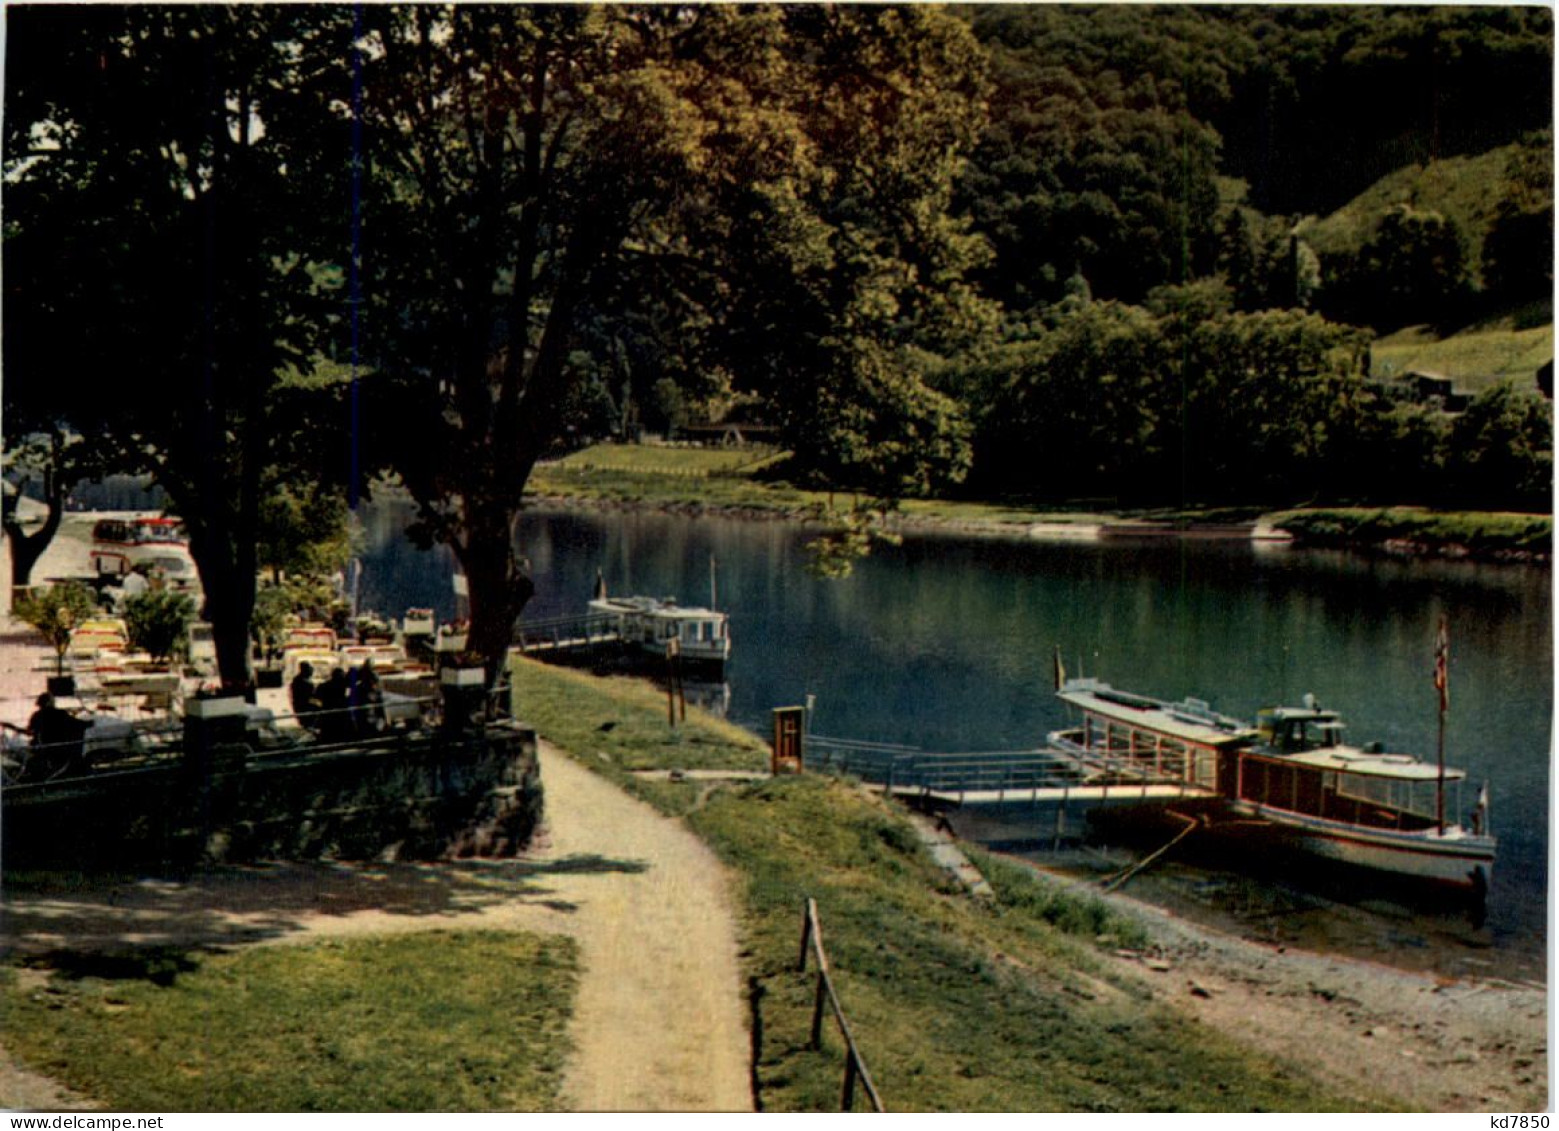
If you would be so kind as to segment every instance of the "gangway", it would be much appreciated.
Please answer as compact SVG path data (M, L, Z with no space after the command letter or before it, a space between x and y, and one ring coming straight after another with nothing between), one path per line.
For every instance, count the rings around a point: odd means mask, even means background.
M512 650L529 655L575 650L622 642L620 618L606 614L580 614L524 622L517 626L513 634Z
M807 767L848 775L892 795L962 805L975 804L1161 801L1215 796L1214 791L1178 775L1148 759L1071 749L1043 748L1024 750L948 753L926 752L914 747L809 734L805 736L804 756Z

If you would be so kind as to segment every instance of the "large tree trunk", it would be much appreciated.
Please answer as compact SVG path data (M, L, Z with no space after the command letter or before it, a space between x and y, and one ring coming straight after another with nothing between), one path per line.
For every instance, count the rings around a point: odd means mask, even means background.
M190 549L199 569L205 599L202 614L211 625L220 682L225 691L246 692L253 686L249 636L255 597L255 576L252 569L246 575L236 563L232 539L224 533L191 531Z
M47 510L43 526L30 534L25 533L14 512L7 515L4 524L4 534L11 544L12 572L11 584L16 587L29 586L33 567L49 546L62 523L65 494L65 483L54 467L46 467L43 476L44 501ZM60 444L56 438L56 454ZM20 486L17 503L21 501Z
M499 504L467 507L467 535L457 552L467 578L471 616L468 649L479 656L486 671L488 686L492 686L504 670L515 624L533 594L535 586L514 549L513 523L518 517Z

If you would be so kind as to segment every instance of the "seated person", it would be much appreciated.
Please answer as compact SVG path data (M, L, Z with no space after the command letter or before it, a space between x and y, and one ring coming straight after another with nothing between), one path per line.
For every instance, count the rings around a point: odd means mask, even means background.
M31 740L31 752L28 760L27 777L49 779L66 772L85 770L84 737L91 724L58 707L53 695L46 693L38 697L37 709L29 719L27 730Z

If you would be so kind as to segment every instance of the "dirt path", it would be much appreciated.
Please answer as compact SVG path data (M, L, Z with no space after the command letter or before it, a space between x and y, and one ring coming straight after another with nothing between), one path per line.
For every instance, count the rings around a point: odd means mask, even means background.
M579 940L583 973L570 1035L575 1045L563 1088L568 1107L581 1111L643 1111L750 1110L749 1041L725 871L704 845L679 823L668 820L550 747L542 746L542 770L548 817L538 845L521 861L435 865L284 865L220 871L182 884L147 881L4 892L4 947L22 953L43 953L57 948L122 950L129 946L170 945L189 948L299 942L319 937L450 928L493 928L565 933ZM0 1056L0 1106L42 1108L91 1106Z
M751 1110L748 1033L741 996L736 936L722 865L696 836L543 744L544 780L551 838L546 850L556 860L597 855L647 863L645 871L599 873L578 889L580 941L585 969L571 1032L578 1048L565 1081L565 1095L578 1111L642 1111Z

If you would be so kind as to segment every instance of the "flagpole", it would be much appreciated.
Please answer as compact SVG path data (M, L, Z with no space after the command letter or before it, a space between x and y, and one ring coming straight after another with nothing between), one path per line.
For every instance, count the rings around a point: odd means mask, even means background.
M1445 711L1443 706L1439 712L1438 735L1437 817L1439 833L1442 837L1445 832L1445 758L1444 754L1445 734Z
M1440 620L1436 643L1434 681L1438 694L1437 786L1437 824L1440 836L1445 834L1445 759L1444 755L1446 714L1448 706L1448 660L1449 648L1447 619L1443 615Z

